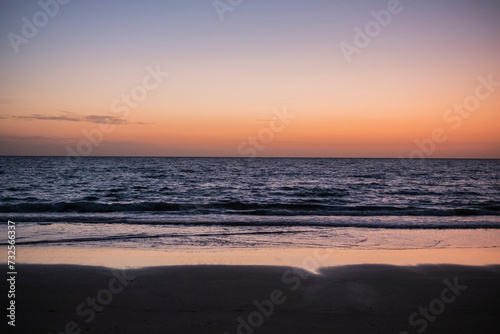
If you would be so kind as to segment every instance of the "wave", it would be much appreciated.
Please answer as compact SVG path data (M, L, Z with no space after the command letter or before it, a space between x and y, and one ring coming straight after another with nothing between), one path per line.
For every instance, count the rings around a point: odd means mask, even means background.
M70 238L61 236L58 231L65 231L62 235L75 231L74 236L81 241L93 241L117 239L138 239L181 236L175 233L161 234L157 228L182 228L175 231L182 231L182 235L191 228L199 228L203 227L216 228L211 235L197 234L197 236L213 236L247 234L267 234L298 233L307 232L310 228L319 233L326 228L350 228L370 230L470 230L487 229L496 230L500 229L500 220L496 217L386 217L382 216L374 217L341 217L307 216L284 217L278 216L212 215L201 216L197 215L177 216L168 215L104 214L41 214L37 215L14 215L5 218L14 220L27 230L38 231L42 233L34 233L32 237L19 237L16 242L28 244L46 242L39 239L56 232L55 242L74 242ZM115 236L110 237L107 233L85 237L79 236L81 230L97 231L111 230ZM154 227L150 232L144 233L149 226ZM6 238L0 241L0 245L5 244ZM130 236L126 231L136 231ZM116 236L115 231L124 231ZM227 228L237 228L240 230L232 230ZM215 232L220 227L223 231Z
M20 240L16 241L16 245L56 244L67 243L85 242L108 241L114 241L138 239L180 238L205 237L223 237L240 236L257 235L288 234L299 234L305 231L246 231L248 232L204 233L192 233L188 234L182 233L148 234L132 234L114 235L102 236L86 237L64 238L49 240L46 239L42 240ZM0 242L0 246L8 245L8 242Z
M406 206L374 205L333 205L317 203L248 203L237 201L227 201L204 204L188 203L171 203L159 201L155 202L149 201L131 202L100 203L93 201L60 202L56 203L30 202L0 205L0 212L5 213L67 213L71 212L82 213L109 213L132 212L145 212L168 213L180 215L185 214L196 215L219 214L230 215L234 214L243 215L274 216L305 216L309 215L324 216L500 216L500 204L492 201L464 205L460 207Z

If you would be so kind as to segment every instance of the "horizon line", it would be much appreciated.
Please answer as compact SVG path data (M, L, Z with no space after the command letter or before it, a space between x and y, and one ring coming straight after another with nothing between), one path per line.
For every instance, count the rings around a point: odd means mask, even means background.
M54 155L0 155L0 158L17 157L38 158L62 158L66 157L73 158L189 158L198 159L203 158L226 159L300 159L389 159L396 160L394 159L413 160L500 160L500 157L496 158L477 158L471 157L467 158L461 157L428 157L420 158L398 157L346 157L312 156L268 156L254 157L232 156L158 156L153 155L149 156L129 155L122 155L84 156L76 156Z

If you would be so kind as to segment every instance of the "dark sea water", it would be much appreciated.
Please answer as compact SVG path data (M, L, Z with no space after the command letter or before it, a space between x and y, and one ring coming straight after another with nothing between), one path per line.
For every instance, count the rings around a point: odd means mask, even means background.
M10 220L23 224L25 232L17 242L31 244L114 241L127 242L136 239L153 244L161 238L189 243L192 237L198 242L222 235L235 235L227 242L233 242L238 235L260 235L291 233L302 236L301 231L318 231L328 237L333 232L352 228L400 230L443 229L500 229L500 160L440 160L360 159L190 158L113 158L17 157L0 157L0 214L3 222Z

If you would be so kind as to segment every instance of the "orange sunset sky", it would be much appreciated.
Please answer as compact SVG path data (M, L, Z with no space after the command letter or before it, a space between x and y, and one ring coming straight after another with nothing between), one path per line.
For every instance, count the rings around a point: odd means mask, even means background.
M257 156L352 157L408 157L419 148L416 140L427 144L424 157L483 158L500 158L500 2L493 0L438 0L400 1L398 5L389 1L276 1L242 1L238 6L215 7L213 1L75 1L60 5L53 0L44 15L36 13L44 10L37 1L1 1L0 94L0 155L67 155L69 150L88 149L83 155L102 156L248 156L253 149ZM341 45L356 46L357 27L364 32L367 25L373 29L368 44L346 58ZM441 129L440 141L430 143L434 129ZM120 101L124 95L132 95L133 108ZM23 26L39 20L36 34ZM277 111L291 115L285 123L276 118ZM112 129L101 131L101 120L112 122ZM169 72L155 80L150 71ZM373 11L386 20L377 26ZM454 109L468 103L471 111ZM35 35L26 39L22 31ZM258 145L253 145L249 138L256 138ZM91 147L80 143L92 140ZM279 128L273 130L270 121Z

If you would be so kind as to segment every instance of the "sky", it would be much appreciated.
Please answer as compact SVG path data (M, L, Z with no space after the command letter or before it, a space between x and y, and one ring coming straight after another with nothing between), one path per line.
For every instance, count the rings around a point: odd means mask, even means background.
M241 0L142 0L71 0L0 0L0 155L163 156L308 157L500 158L500 0Z

